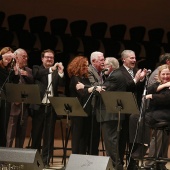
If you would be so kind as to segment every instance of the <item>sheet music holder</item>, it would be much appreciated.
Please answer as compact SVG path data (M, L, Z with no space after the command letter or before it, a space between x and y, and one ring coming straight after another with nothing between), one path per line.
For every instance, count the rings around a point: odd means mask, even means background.
M118 144L120 132L120 114L138 114L140 113L138 107L135 96L134 95L132 92L122 92L114 91L116 92L110 91L103 91L105 92L101 92L101 96L106 107L106 114L109 113L118 114L118 118L117 135L116 152L116 165L115 169L117 170L118 165L119 149L119 144Z
M69 110L70 108L69 116L88 116L86 112L83 109L77 97L49 97L50 102L52 105L54 109L58 116L59 115L67 115L68 108Z
M17 102L22 104L21 113L21 121L20 123L22 126L23 122L23 109L24 103L27 104L41 104L40 94L38 85L32 84L20 84L6 83L5 87L6 91L6 97L7 101L12 102Z
M139 114L140 112L137 104L136 99L133 93L131 92L120 92L116 91L114 92L108 91L104 91L106 92L101 92L101 95L104 103L106 107L106 111L109 112L114 113L118 113L117 105L119 104L119 103L123 105L123 108L121 109L121 113L128 114Z
M38 85L34 84L18 84L8 83L5 85L6 91L6 97L9 102L20 102L20 103L24 101L24 103L31 104L41 104L40 94Z
M66 165L66 153L67 147L69 136L69 124L68 122L69 116L81 116L86 117L88 116L86 112L83 109L77 97L49 97L50 102L52 105L57 115L62 115L62 116L66 115L66 132L65 139L64 152L63 156L64 164L64 168Z

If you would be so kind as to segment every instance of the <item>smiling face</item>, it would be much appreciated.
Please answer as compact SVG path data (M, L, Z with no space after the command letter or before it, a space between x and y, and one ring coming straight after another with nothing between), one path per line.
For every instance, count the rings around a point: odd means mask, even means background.
M135 67L136 61L136 57L134 52L132 51L127 51L129 52L125 52L122 57L123 64L127 67L131 69L133 69Z
M42 58L42 62L45 68L49 68L49 67L53 66L54 62L54 54L51 52L45 52L43 57Z
M99 72L103 70L104 68L104 56L103 55L99 55L97 58L92 60L92 64Z
M169 68L165 68L164 70L163 68L161 72L160 70L159 78L162 84L166 83L170 81L170 72Z

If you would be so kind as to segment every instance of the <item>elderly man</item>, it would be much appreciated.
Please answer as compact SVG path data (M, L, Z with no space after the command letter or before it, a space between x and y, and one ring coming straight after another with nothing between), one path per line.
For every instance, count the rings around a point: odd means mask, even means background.
M7 135L7 141L6 146L8 147L12 147L13 142L14 138L16 138L15 143L15 147L20 148L22 148L24 143L27 125L28 111L28 105L25 104L23 110L20 108L23 108L22 107L21 103L12 103L11 106L10 116L8 124ZM18 72L20 78L19 83L26 84L33 84L34 82L32 74L32 71L27 65L28 56L26 51L23 49L18 49L14 52L15 56L16 64L15 68ZM23 115L21 115L21 112L23 111ZM20 122L23 121L22 123Z
M117 168L117 170L123 170L123 166L120 161L120 159L116 160L116 156L118 156L119 159L119 155L116 154L118 154L116 151L118 139L117 134L118 119L117 114L109 113L106 110L105 106L103 102L100 103L100 99L99 97L97 104L97 121L100 122L101 122L103 135L104 137L104 141L107 155L110 156L113 162L113 166ZM120 70L118 69L119 67L119 63L117 59L113 57L107 57L104 63L104 67L108 70L104 72L107 76L102 85L105 89L107 91L126 91L126 80L124 76ZM120 118L123 119L123 118L124 117Z

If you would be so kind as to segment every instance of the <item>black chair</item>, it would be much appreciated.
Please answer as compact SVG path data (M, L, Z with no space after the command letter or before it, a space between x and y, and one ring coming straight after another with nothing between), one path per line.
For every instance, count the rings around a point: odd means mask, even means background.
M170 43L170 31L168 31L166 35L167 37L167 42Z
M161 163L166 162L170 162L170 159L166 158L160 157L157 152L158 148L157 150L157 131L159 130L164 131L163 134L164 135L166 134L164 133L168 133L165 135L169 135L170 131L170 122L166 121L163 121L156 123L150 127L154 130L155 134L154 132L155 142L155 157L149 157L147 158L146 156L146 160L152 160L154 161L154 165L153 170L157 170L159 168L158 165L161 161ZM162 144L163 142L164 137L162 137Z
M113 40L110 38L104 38L102 41L102 42L104 46L105 52L105 56L113 56L117 58L121 57L120 56L121 46L122 44L119 42L117 42Z
M112 25L110 28L110 32L111 38L115 41L123 41L124 39L127 28L126 25L122 24L117 24L119 25Z
M4 13L6 12L0 11L0 26L1 28L5 19L6 14Z
M57 44L58 41L56 37L51 35L51 33L49 32L41 32L39 35L40 42L41 46L41 50L50 49L54 51L55 51Z
M146 30L147 29L143 26L137 26L133 27L129 29L130 39L132 41L141 43L142 42L143 42L145 36Z
M153 42L161 45L162 43L163 38L164 36L164 32L165 32L163 28L153 28L155 29L150 29L148 32L148 37L150 42Z
M51 20L50 23L51 34L55 36L63 36L64 35L68 25L68 20L64 18L58 18Z
M107 31L108 25L106 22L99 22L91 24L90 28L91 34L92 37L100 39L104 38Z
M13 14L15 15L11 15L7 17L8 24L9 30L14 32L18 32L22 30L23 30L26 20L26 15L24 14Z
M83 37L82 40L84 48L84 55L88 57L89 58L92 52L97 51L101 51L100 48L100 41L97 39L90 36L85 36L87 37Z
M36 16L29 19L29 24L30 32L35 34L39 34L43 32L44 32L47 22L47 17L45 16Z
M18 31L17 35L19 43L19 47L24 49L29 52L30 51L34 49L34 47L36 40L36 36L28 31L29 30L23 30L19 32Z
M75 37L81 37L85 36L86 30L87 30L88 22L85 20L78 20L74 21L70 23L70 27L71 35Z
M12 43L14 39L14 36L12 32L8 30L4 29L0 29L0 48L5 47L5 46L12 47Z

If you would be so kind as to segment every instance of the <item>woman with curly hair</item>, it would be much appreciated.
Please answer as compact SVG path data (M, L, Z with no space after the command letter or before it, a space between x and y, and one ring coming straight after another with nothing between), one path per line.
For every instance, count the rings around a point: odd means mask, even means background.
M70 78L70 82L69 89L71 98L72 97L77 97L79 101L82 106L87 102L87 103L84 109L88 116L86 117L71 117L72 140L72 153L75 154L84 154L89 153L90 147L89 149L90 142L91 122L91 111L92 113L91 98L88 102L89 95L96 89L96 91L102 91L101 87L97 87L91 86L90 82L88 78L88 68L89 64L87 58L83 56L76 56L68 65L67 71ZM78 88L78 83L81 86L85 86L81 88Z

